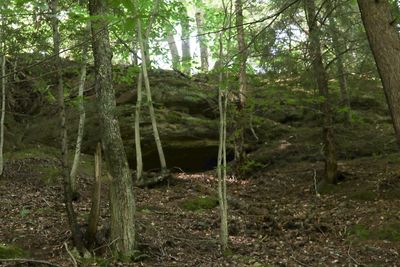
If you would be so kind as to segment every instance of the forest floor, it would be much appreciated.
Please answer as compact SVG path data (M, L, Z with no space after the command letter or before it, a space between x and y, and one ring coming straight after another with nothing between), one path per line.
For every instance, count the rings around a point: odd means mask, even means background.
M218 239L219 229L219 219L216 198L216 180L212 172L193 174L177 174L175 179L166 185L150 189L136 189L137 215L137 228L140 256L132 265L113 263L109 258L108 244L96 250L98 257L89 259L75 259L83 266L307 266L400 266L400 178L398 174L400 169L400 155L390 155L386 157L372 157L340 162L340 169L346 178L323 195L317 195L314 189L314 180L322 168L321 163L291 163L276 169L261 172L251 178L242 180L230 179L228 185L228 193L231 197L229 208L230 220L230 241L231 253L223 257L219 251ZM72 249L63 200L61 183L57 173L58 161L53 158L26 154L8 160L4 174L0 181L0 265L5 266L43 266L38 263L13 260L9 261L1 260L5 258L25 258L48 261L58 266L73 266L67 251ZM88 167L86 172L81 172L78 187L82 195L75 207L81 223L87 218L90 206L90 195L93 178ZM104 184L100 229L105 228L109 219L106 186ZM49 176L55 176L55 181L50 181Z

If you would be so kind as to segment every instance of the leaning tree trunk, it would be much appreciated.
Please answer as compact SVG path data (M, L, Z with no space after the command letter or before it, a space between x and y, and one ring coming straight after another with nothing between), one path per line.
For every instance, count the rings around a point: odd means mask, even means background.
M75 151L74 158L70 174L71 178L71 183L72 191L76 194L76 179L78 167L79 167L81 150L82 141L84 133L85 119L86 116L84 104L84 91L86 79L87 51L87 46L86 42L83 46L81 63L80 78L78 91L79 111L80 117L79 115L79 120L77 137ZM86 27L86 31L84 32L84 36L89 33L90 27L90 23L88 23ZM86 41L86 38L83 39Z
M400 145L400 52L400 38L399 33L396 28L396 21L392 15L391 12L389 1L385 0L375 1L377 0L358 0L358 4L360 9L363 22L368 38L371 49L374 56L385 94L388 104L398 144Z
M170 31L167 36L167 40L171 56L172 62L172 66L174 70L180 70L180 58L177 46L175 40L173 32Z
M196 12L196 21L198 36L198 40L200 47L201 71L207 72L209 68L209 64L208 59L209 55L208 54L208 49L207 42L204 31L203 32L204 22L204 15L203 10L198 9Z
M182 36L181 40L182 44L182 70L185 74L190 75L191 71L191 61L190 40L190 22L189 18L187 14L187 10L186 8L184 9L185 13L181 19Z
M138 183L143 182L143 161L141 144L140 127L140 123L143 93L142 91L143 83L143 73L141 69L138 75L137 92L137 98L135 108L135 139L136 173L136 182ZM150 32L158 10L159 0L156 0L153 4L153 10L146 29L146 35L149 35ZM139 38L137 38L133 41L135 48L140 49L140 44L138 44ZM148 58L148 61L145 62L150 62L150 58ZM137 55L134 57L137 59ZM138 62L135 64L138 65ZM136 49L132 51L136 51Z
M111 242L114 253L124 257L133 255L135 247L135 226L134 222L135 206L131 173L128 164L120 132L119 123L117 117L115 95L112 80L112 52L109 39L108 24L104 17L107 15L106 1L98 0L89 0L90 15L96 18L92 22L92 43L95 66L96 84L97 99L102 131L102 142L108 169L112 178L110 189L111 231Z
M151 68L150 52L149 39L150 34L152 29L152 24L153 24L158 12L159 8L159 4L160 0L154 0L152 10L148 22L146 30L143 34L142 38L143 40L144 49L143 54L144 52L144 57L141 57L145 59L147 68Z
M312 61L312 65L320 96L324 98L321 104L321 110L323 118L323 146L325 165L325 175L320 186L336 183L337 175L337 167L336 150L334 140L333 127L332 110L330 105L331 101L328 86L328 80L326 70L324 65L321 51L320 36L320 30L317 24L316 14L315 0L305 0L305 9L309 31L310 51L310 56Z
M153 104L152 99L150 84L147 69L146 60L142 60L142 70L143 78L145 86L147 99L149 110L153 131L153 133L160 160L161 170L162 173L166 173L167 167L162 145L158 130L155 113ZM137 35L139 46L140 44L142 58L145 58L145 53L144 55L145 48L142 36L141 20L138 16L136 21L137 25Z
M50 3L51 12L52 12L51 22L53 34L53 51L55 58L57 81L58 100L60 121L61 145L61 156L62 172L64 191L64 200L73 240L75 245L81 252L83 249L83 244L81 238L81 234L77 222L76 215L73 208L72 199L73 192L72 189L68 165L68 140L66 124L66 116L64 98L64 93L62 73L62 64L60 54L60 38L58 14L58 0L52 0Z
M143 161L141 144L140 129L140 122L142 102L142 91L143 77L142 72L141 70L138 76L137 91L137 99L135 109L135 142L136 164L136 178L137 182L142 180L143 170Z
M247 50L245 38L245 34L243 24L244 20L243 13L243 6L241 0L236 0L235 5L236 23L238 51L239 75L239 82L238 99L236 119L237 123L237 127L235 135L235 158L237 173L239 174L241 173L241 169L245 161L246 156L244 144L245 145L244 131L245 133L245 110L244 110L246 101L247 81L246 70L247 54Z
M227 252L228 248L228 241L229 237L228 226L227 188L226 182L227 174L226 147L227 137L226 133L227 117L227 103L228 89L226 83L228 81L224 81L224 70L220 68L219 73L218 103L220 116L219 129L219 139L218 160L217 165L218 187L218 192L220 208L220 220L221 224L220 229L220 239L222 251L223 253ZM220 32L219 41L219 60L224 63L223 56L223 45L222 36L224 35Z

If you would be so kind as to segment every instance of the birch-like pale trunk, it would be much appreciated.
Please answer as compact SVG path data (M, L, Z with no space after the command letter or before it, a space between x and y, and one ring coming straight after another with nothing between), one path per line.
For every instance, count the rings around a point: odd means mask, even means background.
M167 40L171 56L172 62L172 66L174 70L180 70L180 58L177 46L175 40L173 32L169 31L167 36Z
M143 178L143 161L141 145L140 126L141 109L142 105L143 93L142 88L143 90L143 72L141 69L138 75L137 92L137 99L135 109L135 143L136 165L136 181L140 183ZM151 31L152 25L158 12L159 0L155 0L153 4L153 8L151 14L148 25L147 26L145 35L148 36ZM135 38L137 39L133 41L133 46L136 48L132 51L136 51L136 49L138 44L139 38ZM150 57L145 61L150 63ZM139 46L138 48L142 51L141 47L139 42ZM132 55L133 57L137 59L137 55ZM136 60L136 66L138 63ZM146 69L148 66L146 64Z
M237 173L239 174L242 172L240 171L245 161L246 156L245 149L245 139L244 135L246 122L245 111L247 88L247 77L246 73L247 59L247 50L245 38L245 34L243 25L244 21L243 10L243 5L241 0L236 0L235 3L236 27L237 33L237 40L239 71L239 81L238 100L236 118L237 124L237 128L235 131L235 162Z
M64 192L64 199L69 223L71 230L73 240L75 245L79 251L83 251L84 247L81 238L81 234L78 225L72 202L73 193L72 191L70 175L68 165L68 140L66 124L66 116L64 98L64 92L62 72L62 63L60 55L60 47L61 41L59 29L58 10L58 0L51 0L50 4L51 14L52 12L51 22L53 37L53 52L55 57L57 80L58 102L59 108L61 143L61 156L62 172Z
M184 14L182 19L181 20L182 36L181 40L182 44L182 70L185 74L190 75L191 73L191 58L190 37L190 22L189 18L187 14L187 10L185 7L185 14Z
M201 69L202 71L207 72L209 68L209 64L208 59L209 56L208 51L207 41L203 31L204 25L204 11L200 9L198 9L195 14L197 29L198 36L198 40L200 48Z
M86 79L87 66L87 43L84 43L82 51L82 59L80 73L80 78L78 91L79 109L79 121L77 137L74 158L70 174L71 180L71 187L73 192L76 192L76 179L78 167L79 167L81 151L81 146L84 133L85 119L86 116L84 104L84 91ZM90 33L90 23L87 23L86 33Z
M217 167L218 185L218 192L220 208L220 238L221 249L224 254L229 250L228 212L227 191L226 177L227 179L227 156L226 152L227 134L227 119L228 97L228 89L229 73L226 69L227 63L224 56L223 39L224 32L222 31L219 35L219 61L221 62L221 66L219 72L218 102L220 119L219 124L219 143ZM223 1L223 6L225 11L224 24L224 28L231 26L232 5L228 12L228 9ZM226 51L230 51L231 35L231 29L228 33L227 47Z
M146 91L147 101L148 106L153 130L153 133L160 160L161 170L163 173L167 171L167 167L165 157L163 150L162 145L157 126L156 118L153 104L152 99L150 84L147 69L146 60L142 60L142 73ZM142 32L141 21L139 17L137 17L137 34L138 42L140 46L142 59L146 58L145 57L145 48L142 36Z
M160 0L154 0L152 9L148 23L146 30L141 38L143 39L144 53L144 58L142 54L142 60L145 59L147 68L151 68L150 48L149 42L149 38L152 28L152 26L157 15L159 7ZM136 5L137 8L140 5ZM140 45L139 43L139 47L141 47Z
M137 91L137 99L135 109L135 142L136 164L136 178L137 182L142 180L143 172L143 160L141 146L140 125L140 120L142 101L142 91L143 77L142 72L141 70L138 76Z

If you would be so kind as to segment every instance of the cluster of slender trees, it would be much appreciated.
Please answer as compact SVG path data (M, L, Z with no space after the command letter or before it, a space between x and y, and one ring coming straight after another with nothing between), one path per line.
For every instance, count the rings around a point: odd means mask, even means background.
M52 53L51 58L55 60L60 124L64 197L74 245L82 252L93 247L97 223L100 186L101 149L103 150L111 179L110 190L111 238L115 253L125 258L133 255L136 246L135 233L135 201L133 189L132 173L129 167L116 113L116 104L112 69L114 48L110 41L110 30L114 25L108 18L110 10L109 1L89 0L87 4L90 17L85 22L85 26L79 36L80 83L78 92L80 116L75 152L75 158L71 168L68 162L68 143L63 75L62 42L60 31L60 10L58 0L50 0L48 13L52 32ZM226 180L227 174L227 113L232 111L237 122L234 137L236 171L240 174L240 166L246 161L245 144L245 131L248 126L248 115L247 102L249 59L259 43L268 48L259 38L268 34L268 27L280 16L292 20L283 14L291 8L302 9L306 22L308 55L319 96L322 100L320 104L325 169L324 176L318 187L335 183L338 176L333 119L333 110L327 69L331 62L326 61L323 44L323 26L328 25L333 45L333 61L336 67L343 107L350 108L347 87L345 62L343 56L348 48L340 44L340 32L335 18L339 15L344 1L295 0L291 1L271 1L278 6L277 12L267 18L273 20L257 34L247 31L245 27L267 20L263 18L251 23L244 20L246 2L242 0L229 1L221 0L219 27L214 32L214 57L219 62L213 70L219 74L219 92L218 97L220 116L218 163L217 167L219 200L221 213L221 247L224 252L228 249L228 213ZM392 118L397 139L400 143L400 66L398 18L393 15L393 7L398 3L387 0L357 0L361 17L382 83ZM136 179L143 180L143 165L140 140L140 121L144 92L150 115L154 138L159 155L162 175L166 175L168 171L153 106L148 72L151 64L150 37L156 19L167 4L163 0L145 1L151 3L145 25L139 8L143 3L137 0L127 0L116 3L131 13L124 13L124 20L132 22L134 29L126 32L132 35L128 47L132 64L140 65L136 87L137 93L135 119ZM83 99L90 44L92 49L94 62L97 109L101 124L101 147L96 148L96 181L94 199L86 238L81 235L73 205L79 159L84 128L85 112ZM176 45L173 26L163 37L167 42L171 56L172 68L190 75L192 60L190 48L190 20L185 9L180 19L182 42L182 55L180 56ZM2 103L0 122L0 175L4 168L3 152L6 97L6 80L14 71L6 72L5 32L0 30ZM196 37L199 43L201 71L207 72L210 68L210 49L207 45L206 11L198 7L195 13ZM238 82L230 83L231 76L236 77ZM235 103L233 111L228 108L230 103ZM3 14L2 18L3 28L7 17ZM321 10L325 10L326 16L321 16ZM345 119L348 124L350 120L348 115Z

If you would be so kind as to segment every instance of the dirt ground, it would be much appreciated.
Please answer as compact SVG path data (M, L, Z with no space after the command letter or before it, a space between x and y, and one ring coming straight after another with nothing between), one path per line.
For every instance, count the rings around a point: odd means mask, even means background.
M192 174L179 173L169 184L150 189L135 189L137 207L138 261L131 264L115 263L110 258L109 241L95 250L96 258L86 259L75 258L80 266L295 266L400 266L400 179L397 173L400 166L400 155L393 155L383 158L365 158L340 163L340 169L344 174L344 180L338 185L329 189L325 194L317 195L314 189L314 182L323 166L319 163L297 163L271 170L264 170L250 178L242 180L230 179L228 184L231 252L224 257L219 251L218 239L219 227L218 207L215 202L216 180L211 172ZM20 248L14 257L48 261L57 266L74 266L68 252L73 253L63 201L61 184L57 176L53 182L43 179L47 166L57 166L57 161L50 158L27 157L11 160L7 163L4 176L0 178L0 246ZM74 205L81 223L87 218L90 206L90 193L93 179L92 175L81 173L78 186L83 197ZM108 214L107 185L104 185L100 229L107 229ZM44 263L17 261L5 261L0 259L0 266L50 266Z

